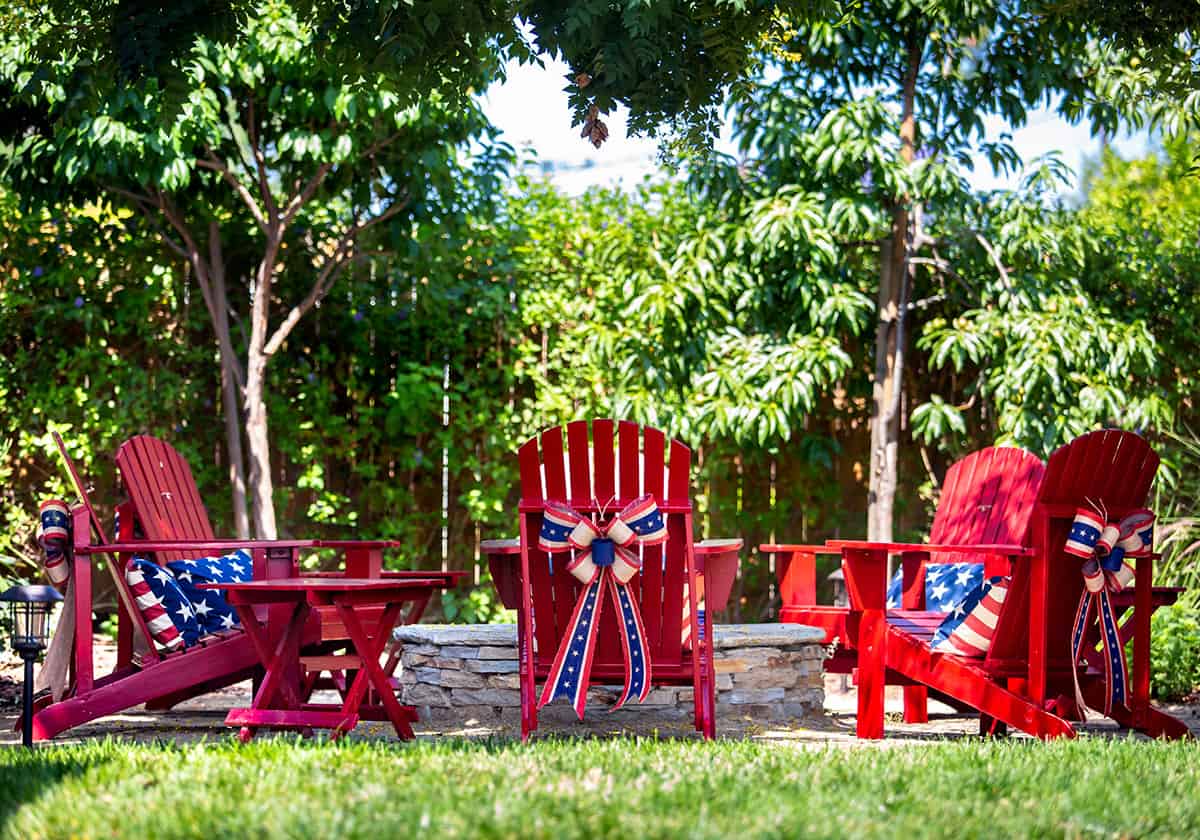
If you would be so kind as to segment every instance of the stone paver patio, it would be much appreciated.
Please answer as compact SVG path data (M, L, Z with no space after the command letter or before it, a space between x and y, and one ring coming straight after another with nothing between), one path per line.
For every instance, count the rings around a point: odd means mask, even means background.
M930 703L931 722L924 724L905 724L900 720L901 700L899 689L889 688L887 736L883 741L858 741L854 736L854 712L856 697L853 688L843 691L841 676L826 675L825 715L788 723L763 722L752 717L724 714L718 717L718 737L744 739L807 748L866 746L884 747L978 736L976 718L954 715L946 706ZM183 743L232 738L234 733L222 724L228 708L249 704L249 682L185 702L169 712L148 712L141 708L103 718L62 735L51 743L73 743L110 737L142 742L161 740ZM632 734L676 738L699 738L688 720L656 719L642 715L610 714L600 709L590 710L584 723L546 719L535 737L591 737L618 734ZM456 724L418 723L414 727L419 737L519 738L519 720L506 716L497 722L468 721ZM0 706L0 746L18 745L21 737L13 728L19 714L19 706ZM394 733L387 724L365 722L349 736L354 739L395 739ZM1193 732L1200 737L1200 704L1187 705L1175 704L1166 708L1187 721ZM1128 734L1104 720L1099 719L1081 727L1085 733L1105 737L1122 737ZM16 678L19 672L14 662L4 661L0 674ZM98 648L106 655L112 656L112 646L97 639Z

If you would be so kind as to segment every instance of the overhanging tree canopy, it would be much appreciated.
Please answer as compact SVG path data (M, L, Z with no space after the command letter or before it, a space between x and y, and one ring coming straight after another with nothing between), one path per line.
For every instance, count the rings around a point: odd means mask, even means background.
M590 0L568 4L375 0L331 2L192 0L167 7L132 8L124 2L48 1L19 4L0 21L0 167L24 200L51 204L104 194L133 206L193 272L212 320L221 362L225 421L238 534L249 532L244 512L245 460L255 531L261 536L275 536L266 400L266 367L301 318L328 294L339 275L381 250L404 245L407 227L419 218L453 222L465 204L492 193L485 174L503 160L472 97L500 75L504 59L531 55L517 24L527 18L541 47L562 52L575 69L573 105L595 133L597 114L619 100L631 104L633 127L643 131L665 121L698 138L713 129L714 109L725 86L744 72L757 42L779 29L781 6L746 0L628 5ZM834 7L828 0L809 0L785 5L795 15ZM475 152L469 165L461 154L469 143Z

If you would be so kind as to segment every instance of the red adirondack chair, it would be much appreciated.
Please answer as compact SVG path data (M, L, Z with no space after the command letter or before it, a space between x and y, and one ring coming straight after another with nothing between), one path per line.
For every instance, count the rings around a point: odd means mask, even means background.
M983 562L985 577L1007 574L1009 552L1022 550L1037 492L1046 470L1040 458L1022 449L1010 447L988 447L964 457L948 469L929 535L929 546L901 552L902 584L901 607L911 610L924 610L926 565L940 563ZM815 557L822 554L842 554L840 549L825 545L764 544L760 550L781 555L777 569L782 603L779 620L822 627L843 626L848 612L846 607L817 605ZM922 685L905 687L904 718L906 722L927 722L927 691ZM841 645L824 666L828 673L853 673L858 665L858 650ZM965 551L954 546L995 546L991 552ZM948 546L945 550L934 550L932 546Z
M1083 587L1079 558L1066 554L1064 547L1078 509L1097 503L1114 521L1144 505L1159 459L1140 436L1122 431L1101 431L1084 435L1052 454L1036 499L1026 549L1010 552L1012 579L1000 610L990 649L982 659L932 651L928 643L943 616L915 610L886 610L885 601L887 555L891 552L922 548L861 542L833 543L841 550L851 608L839 626L825 626L859 653L858 737L882 738L884 682L920 685L962 707L979 710L982 730L996 733L1012 726L1039 737L1074 737L1072 722L1085 714L1075 703L1075 679L1088 706L1102 709L1106 678L1094 655L1099 632L1092 628L1085 640L1086 664L1074 666L1070 635ZM1179 590L1152 586L1152 556L1136 560L1135 587L1111 595L1118 617L1132 610L1120 631L1121 645L1133 640L1132 678L1127 703L1113 708L1110 715L1119 723L1155 736L1187 737L1187 726L1149 705L1150 616L1156 607L1176 600Z
M524 444L518 453L521 483L520 520L520 596L518 630L523 739L537 727L536 680L549 677L563 634L568 632L582 586L566 570L568 554L546 555L537 544L548 502L559 502L603 524L610 515L644 494L652 494L667 526L667 541L661 545L640 547L642 566L629 585L644 624L646 646L652 663L650 685L692 685L696 728L708 738L715 736L715 687L710 630L699 623L697 563L694 550L690 488L691 449L677 441L668 441L661 431L623 421L578 421L548 430ZM626 660L615 612L610 605L602 612L591 673L593 684L621 682L625 676Z
M255 579L295 576L298 571L298 554L301 549L330 548L343 551L349 577L406 576L432 579L437 587L452 587L462 572L381 572L381 551L392 544L385 541L325 541L303 540L245 541L216 539L187 462L167 443L142 434L121 445L115 461L130 499L118 506L120 529L115 542L108 541L71 466L83 503L72 510L74 542L72 559L76 621L70 693L56 703L49 697L41 698L32 723L34 739L46 739L82 723L144 703L150 708L166 709L183 700L209 692L253 676L260 663L248 636L238 629L208 635L192 648L168 653L158 649L125 578L124 567L136 552L140 557L152 552L158 563L247 549L251 553ZM95 676L91 632L92 596L91 576L93 556L105 558L119 597L117 664L109 675ZM335 613L319 611L305 630L303 641L318 656L315 665L353 667L328 653L343 645L348 635ZM306 694L322 686L315 673L306 675L303 689ZM418 619L425 603L417 603L407 620Z

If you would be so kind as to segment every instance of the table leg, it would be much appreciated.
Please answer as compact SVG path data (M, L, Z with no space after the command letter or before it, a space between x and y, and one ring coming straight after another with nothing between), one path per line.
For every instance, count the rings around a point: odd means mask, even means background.
M308 613L307 604L299 600L293 606L288 623L277 638L273 638L269 628L259 620L252 605L239 605L235 607L244 628L266 670L263 678L252 700L251 709L257 711L279 708L286 710L299 708L301 701L290 681L284 678L289 662L295 661L299 654L300 639ZM255 735L256 727L247 725L239 730L239 738L244 742L249 740ZM284 704L280 707L272 706L280 693ZM236 717L232 711L229 718Z
M356 711L361 705L369 683L376 688L388 717L399 737L404 740L411 740L416 736L408 722L404 708L396 698L391 683L379 663L379 658L391 635L401 609L401 603L394 603L387 606L380 618L373 638L366 633L351 607L341 604L336 605L347 632L362 661L362 667L348 691L343 709L347 714Z

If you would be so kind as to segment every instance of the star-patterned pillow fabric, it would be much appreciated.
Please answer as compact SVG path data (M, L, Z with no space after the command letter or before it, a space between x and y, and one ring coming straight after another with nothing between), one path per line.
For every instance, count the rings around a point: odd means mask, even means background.
M237 616L219 590L198 589L198 584L244 582L252 579L252 561L249 551L239 550L225 556L173 561L167 564L174 575L182 592L189 600L202 634L231 629L240 625Z
M135 556L126 567L126 579L134 595L138 607L156 641L167 650L175 650L195 644L202 633L190 601L170 571L147 559Z
M934 651L972 657L981 657L987 655L1010 583L1010 577L993 577L983 582L960 604L950 611L937 630L929 645Z
M939 612L950 612L983 583L983 563L962 563L928 563L926 567L925 590L925 610ZM887 607L893 609L901 607L902 579L902 570L898 569L890 582L887 595Z

